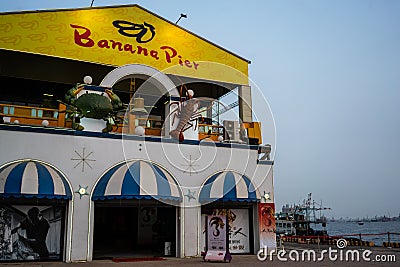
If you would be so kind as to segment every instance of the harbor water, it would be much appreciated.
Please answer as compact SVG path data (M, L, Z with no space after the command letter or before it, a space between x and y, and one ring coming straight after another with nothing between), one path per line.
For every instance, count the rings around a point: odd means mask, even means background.
M343 221L336 221L334 222L328 222L326 228L327 231L330 236L338 236L359 238L360 233L363 241L372 241L378 246L382 246L382 242L388 242L388 233L390 233L390 242L400 242L400 221L388 221L384 222L380 221L377 222L365 221L363 225L359 225L356 221L349 222Z

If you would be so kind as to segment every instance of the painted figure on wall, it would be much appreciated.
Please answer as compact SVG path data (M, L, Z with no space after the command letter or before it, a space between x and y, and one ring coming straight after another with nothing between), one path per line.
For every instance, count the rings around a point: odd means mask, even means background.
M46 239L50 226L47 220L42 215L37 207L33 207L28 210L26 218L20 222L18 226L11 231L11 235L17 233L19 229L26 230L26 239L20 235L19 236L20 245L25 247L25 251L31 248L33 252L37 253L41 259L49 258L49 252L46 243Z

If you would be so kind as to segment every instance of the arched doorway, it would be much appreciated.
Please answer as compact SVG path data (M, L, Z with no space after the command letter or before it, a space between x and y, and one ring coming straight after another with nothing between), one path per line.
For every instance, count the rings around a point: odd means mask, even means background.
M178 219L179 205L182 200L182 194L180 188L175 179L165 168L153 162L141 160L123 161L111 168L102 175L95 187L92 196L94 202L93 243L93 258L139 256L175 256L179 246L178 233ZM165 248L168 243L171 249L166 252Z
M59 170L47 163L38 160L28 159L9 162L0 168L0 228L3 229L3 235L0 241L1 252L0 261L63 260L66 240L64 235L67 222L67 217L68 205L72 197L71 188L66 178Z
M132 120L136 121L133 127L140 126L146 128L146 135L160 135L164 126L164 135L169 134L170 125L163 125L170 111L168 104L172 98L180 97L175 85L167 75L154 68L145 65L137 64L129 64L117 68L108 73L101 82L99 86L113 88L114 92L118 93L121 99L125 103L129 103L129 111L126 115L132 126ZM137 108L135 105L141 103L142 112L138 114L134 114L133 110ZM135 102L135 99L142 101ZM135 115L134 119L130 115Z

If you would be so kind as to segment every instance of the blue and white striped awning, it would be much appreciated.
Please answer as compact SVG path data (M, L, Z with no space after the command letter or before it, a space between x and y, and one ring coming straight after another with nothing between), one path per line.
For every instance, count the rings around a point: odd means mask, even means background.
M255 188L250 179L246 176L235 172L229 171L221 171L211 176L202 187L199 195L199 199L200 203L203 203L217 201L224 201L257 202L260 200L260 196L259 192Z
M92 200L125 199L153 199L180 201L182 200L181 192L178 184L169 172L163 168L151 162L140 160L134 160L136 161L123 162L118 164L110 169L101 177L94 190Z
M39 198L58 199L72 199L71 191L65 177L56 169L45 163L30 159L28 160L23 160L7 164L0 169L0 197L6 198L13 197Z

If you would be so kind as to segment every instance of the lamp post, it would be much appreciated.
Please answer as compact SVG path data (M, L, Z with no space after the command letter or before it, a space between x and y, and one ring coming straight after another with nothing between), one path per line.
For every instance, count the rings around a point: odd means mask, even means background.
M181 19L182 18L187 18L187 14L185 14L181 13L179 18L176 22L177 25L178 23Z

